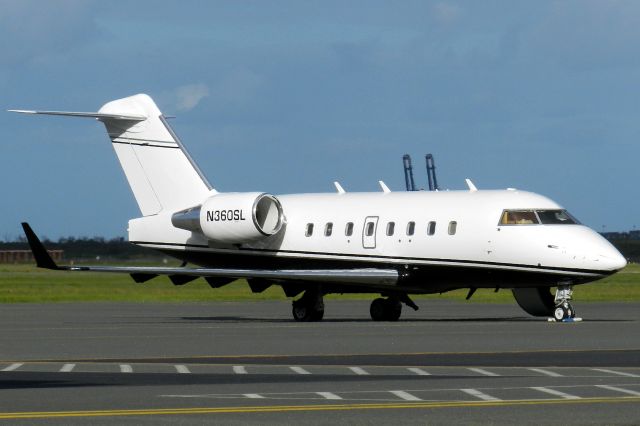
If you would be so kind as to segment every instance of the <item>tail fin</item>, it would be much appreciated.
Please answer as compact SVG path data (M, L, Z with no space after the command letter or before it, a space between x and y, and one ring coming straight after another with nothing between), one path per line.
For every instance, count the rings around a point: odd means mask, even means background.
M106 103L98 113L109 114L140 115L147 117L143 122L107 119L100 119L104 122L116 153L142 213L145 216L156 214L163 210L175 210L188 207L203 201L212 188L203 174L184 148L153 100L148 95L140 94Z
M181 143L152 99L143 93L133 96L112 101L106 104L96 113L59 112L55 111L14 111L23 113L91 117L98 119L104 123L118 158L143 216L147 216L157 214L164 210L173 211L192 206L203 201L212 188L203 174Z

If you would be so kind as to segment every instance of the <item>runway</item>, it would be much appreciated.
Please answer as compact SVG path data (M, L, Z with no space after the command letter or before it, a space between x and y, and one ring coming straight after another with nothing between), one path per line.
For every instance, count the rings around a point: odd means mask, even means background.
M640 420L640 304L576 304L584 323L556 324L526 316L515 306L424 300L418 313L406 310L400 323L375 323L368 320L368 302L353 301L328 301L325 322L300 324L289 319L289 302L189 304L96 304L4 305L0 307L0 418L16 423L83 424L173 423L190 424L275 424L304 422L310 424L375 424L400 421L404 424L489 424L549 424L558 422L588 424L637 424Z

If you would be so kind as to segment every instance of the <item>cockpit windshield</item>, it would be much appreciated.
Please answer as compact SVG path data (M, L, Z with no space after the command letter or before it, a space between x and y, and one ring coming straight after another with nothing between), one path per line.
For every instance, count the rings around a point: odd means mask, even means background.
M556 209L558 210L504 210L500 220L499 225L534 225L541 224L545 225L552 224L556 225L561 224L567 225L574 224L578 224L580 223L565 210Z

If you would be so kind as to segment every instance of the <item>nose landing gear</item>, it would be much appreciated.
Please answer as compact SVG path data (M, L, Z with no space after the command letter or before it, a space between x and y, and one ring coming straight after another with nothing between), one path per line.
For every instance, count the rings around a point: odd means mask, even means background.
M553 322L575 322L582 321L582 319L575 316L575 310L570 302L573 292L571 284L559 284L556 291L555 300L555 307L553 313L553 318L549 318L548 321Z

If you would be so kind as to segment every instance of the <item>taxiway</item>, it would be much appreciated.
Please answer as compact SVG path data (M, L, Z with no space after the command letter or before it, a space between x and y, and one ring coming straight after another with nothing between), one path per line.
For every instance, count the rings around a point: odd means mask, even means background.
M578 304L584 323L558 324L525 316L517 306L424 300L418 313L406 310L398 323L374 323L368 319L367 301L328 301L325 321L318 323L296 323L289 319L289 302L266 302L197 304L90 304L4 305L0 307L0 418L32 425L37 420L55 424L83 423L102 424L180 423L259 424L308 423L376 424L401 420L403 424L497 423L548 424L563 422L586 424L637 424L640 420L640 304Z

